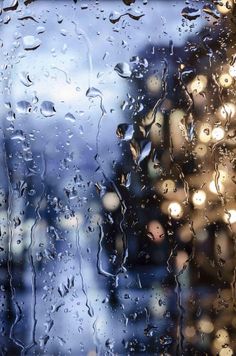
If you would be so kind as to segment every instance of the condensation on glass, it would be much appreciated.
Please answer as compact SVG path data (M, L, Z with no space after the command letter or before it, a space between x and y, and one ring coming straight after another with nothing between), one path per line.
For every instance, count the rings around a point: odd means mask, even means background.
M141 0L94 1L58 0L3 0L0 5L1 142L0 199L0 350L2 355L102 355L232 355L236 353L236 181L235 165L236 133L236 109L235 94L236 60L235 36L236 28L236 5L234 0L193 1Z

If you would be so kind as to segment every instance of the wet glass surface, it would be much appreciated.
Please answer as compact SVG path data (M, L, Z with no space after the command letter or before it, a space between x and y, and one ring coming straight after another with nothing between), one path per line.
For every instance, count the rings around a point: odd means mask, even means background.
M236 351L236 209L235 136L236 124L235 82L236 74L235 21L236 5L234 0L207 1L97 0L85 1L3 0L0 5L1 112L0 189L0 350L2 355L88 355L233 355Z

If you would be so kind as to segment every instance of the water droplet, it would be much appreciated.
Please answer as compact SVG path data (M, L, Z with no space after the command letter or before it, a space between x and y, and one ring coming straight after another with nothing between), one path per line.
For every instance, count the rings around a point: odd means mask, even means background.
M127 124L123 123L125 124L119 124L117 128L116 133L119 138L123 140L128 140L132 139L134 131L134 128L132 124Z
M15 119L15 113L13 111L9 111L7 114L6 119L11 122L12 121L16 120Z
M142 16L143 18L144 14L139 12L139 11L130 9L130 11L123 14L120 14L120 13L116 11L112 11L109 16L109 18L110 22L114 24L118 22L119 21L121 17L125 16L129 16L130 18L134 20L139 20Z
M10 10L16 10L18 6L18 0L4 0L3 3L3 10L7 11Z
M21 72L19 76L20 78L21 83L25 85L27 87L31 86L34 83L31 80L28 72Z
M61 283L58 288L58 292L61 297L63 297L69 293L69 289L62 283Z
M197 19L200 15L200 10L198 9L187 7L186 7L182 10L181 15L188 20L193 20Z
M129 64L125 62L121 62L123 63L118 63L115 67L114 69L118 74L120 77L125 78L130 78L132 74Z
M16 130L12 136L11 135L11 140L25 141L25 137L23 131L21 130Z
M31 103L30 103L27 101L19 101L18 103L17 101L16 109L18 113L23 114L30 113L32 109Z
M46 345L49 339L49 335L43 335L45 336L41 336L39 339L39 347L42 348Z
M100 97L101 99L102 95L102 92L100 90L93 87L91 87L87 90L86 95L87 97L92 98Z
M203 6L203 12L207 13L207 14L212 16L217 19L221 18L220 17L220 13L217 10L213 4L207 4Z
M37 38L35 36L29 35L24 37L23 38L23 46L25 50L33 50L37 48L41 45L41 41Z
M114 11L110 13L109 18L110 22L114 24L119 21L119 20L121 16L121 14L119 12L115 11Z
M43 26L38 26L37 29L37 33L40 34L45 32L45 27Z
M44 101L44 103L43 101L41 105L40 112L41 112L43 116L47 117L51 117L51 116L55 115L56 111L54 107L54 103L50 101Z
M167 335L163 335L165 336L161 336L160 339L160 344L163 345L170 345L173 341L171 337Z
M76 120L74 116L70 113L67 113L65 116L65 120L72 122L75 122Z
M151 142L142 142L141 144L139 157L138 158L137 162L139 165L141 161L142 161L150 154L152 145Z

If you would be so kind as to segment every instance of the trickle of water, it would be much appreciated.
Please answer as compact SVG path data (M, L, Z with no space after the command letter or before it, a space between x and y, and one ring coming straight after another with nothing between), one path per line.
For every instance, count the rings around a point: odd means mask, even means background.
M18 6L18 0L4 0L3 3L3 10L7 11L10 10L16 10Z
M39 339L39 347L42 348L46 345L49 339L49 335L43 335L45 336L41 336Z
M92 87L91 87L87 90L86 95L87 97L92 98L100 97L100 98L102 97L102 93L99 89Z
M123 14L120 14L120 13L116 11L112 11L109 16L109 19L112 24L114 24L118 22L121 18L121 17L125 16L129 16L130 18L134 20L139 20L142 16L143 18L144 14L139 12L139 11L130 9L130 11Z
M22 42L23 42L23 46L25 50L34 50L38 48L41 44L41 40L40 40L34 36L30 35L23 37Z
M220 18L220 14L217 10L215 6L212 4L207 4L203 6L203 12L204 12L209 15L213 16L214 18L218 19Z
M58 288L58 292L61 297L63 297L69 293L69 289L62 283L61 283Z
M50 101L43 101L41 105L40 110L41 114L45 117L50 117L54 115L55 115L56 111L54 105L54 103Z
M132 72L128 63L124 62L120 63L118 63L115 67L114 69L118 74L120 77L125 78L130 78L132 74Z

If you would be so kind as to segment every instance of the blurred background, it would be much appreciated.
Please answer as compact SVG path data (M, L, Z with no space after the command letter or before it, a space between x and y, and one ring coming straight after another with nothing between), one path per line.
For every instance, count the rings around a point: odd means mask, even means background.
M0 5L1 27L0 38L1 78L0 229L0 314L0 350L2 355L190 355L233 355L236 351L236 207L235 142L236 125L235 81L236 75L235 21L236 7L234 0L207 1L95 0L85 1L3 0Z

